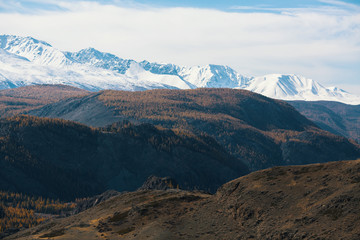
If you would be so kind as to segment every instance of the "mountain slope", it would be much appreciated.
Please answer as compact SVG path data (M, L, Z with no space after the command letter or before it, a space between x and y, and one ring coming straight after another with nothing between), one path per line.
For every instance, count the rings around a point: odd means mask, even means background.
M202 67L198 66L194 67L185 67L179 68L177 74L181 77L195 86L199 88L228 88L243 87L248 80L247 78L239 74L235 71L229 67L225 66L215 65L209 65Z
M178 76L154 74L143 69L140 64L134 61L122 60L110 54L104 54L92 49L83 50L77 53L62 52L54 48L48 44L29 37L20 37L5 35L0 35L0 75L2 80L0 84L3 88L16 87L38 84L63 84L88 90L95 91L105 89L143 90L157 88L179 88L186 89L191 87ZM123 63L127 65L123 72L116 71Z
M245 89L262 94L269 97L277 99L288 100L296 100L315 101L320 100L335 101L344 102L350 104L359 104L359 97L351 94L341 89L337 88L326 88L312 79L307 79L307 78L295 75L270 74L260 77L253 78L245 88Z
M320 100L338 101L350 104L360 104L360 97L337 88L327 88L312 80L300 76L275 74L258 77L246 77L227 66L215 65L184 67L171 64L162 64L145 61L137 62L133 60L124 59L109 53L104 53L92 48L83 49L77 52L63 52L42 41L29 37L22 37L7 35L0 35L0 88L9 88L37 84L65 84L93 91L109 89L137 91L135 90L160 89L164 88L173 89L189 89L209 87L214 88L237 88L250 90L276 99L313 101Z
M31 110L42 107L47 104L53 103L67 98L74 97L78 97L83 96L89 94L89 92L85 90L64 85L35 85L31 86L23 87L7 89L0 90L0 117L7 117L11 116Z
M280 165L301 164L349 159L354 159L360 157L360 146L342 137L333 135L318 128L310 121L300 114L287 103L269 98L244 90L208 88L210 89L180 90L152 90L140 92L112 91L104 91L81 98L61 101L30 112L29 114L42 117L61 118L78 121L85 124L110 124L115 121L126 120L143 123L150 123L161 127L188 132L196 135L205 134L211 136L240 161L244 161L252 171ZM108 113L103 115L82 110L93 106L101 106L102 111ZM97 122L93 122L93 113L99 116Z
M290 104L295 107L298 111L316 124L323 129L333 133L357 140L360 143L360 105L348 105L341 103L336 102L320 101L316 102L294 101L289 101Z
M341 162L303 166L279 167L253 173L224 184L214 196L197 192L190 192L173 190L161 191L140 191L122 194L109 199L102 203L79 214L66 218L53 220L28 230L22 231L6 239L43 239L47 237L52 237L58 239L202 239L347 239L358 239L360 235L360 207L358 203L360 196L359 182L360 178L360 160Z
M52 65L56 66L63 65L67 65L71 63L64 55L61 51L53 47L49 44L43 41L40 41L31 37L20 37L8 35L0 35L0 47L5 50L9 52L25 58L30 61L40 65Z
M187 134L177 133L167 130L160 130L148 124L136 126L126 122L101 129L90 128L73 122L47 119L24 116L19 116L8 119L0 119L0 189L5 190L68 200L97 194L108 189L115 189L119 191L136 190L150 175L169 176L177 180L182 188L198 188L211 191L215 191L219 186L229 180L247 173L249 169L241 162L236 160L223 150L212 138L203 136L197 137Z

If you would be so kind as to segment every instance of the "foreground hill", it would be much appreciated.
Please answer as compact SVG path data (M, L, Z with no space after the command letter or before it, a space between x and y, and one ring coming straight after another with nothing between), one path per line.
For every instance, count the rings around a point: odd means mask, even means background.
M137 189L150 175L169 176L177 180L181 188L189 189L197 188L210 191L214 191L225 182L248 173L247 167L241 162L236 160L223 150L212 138L204 136L195 137L189 134L176 133L168 130L160 130L148 124L136 126L129 123L118 124L105 129L94 129L72 122L61 120L55 120L24 116L0 120L0 189L9 191L67 200L94 195L109 189L114 189L120 191L128 191Z
M214 196L197 192L189 192L180 190L154 191L140 191L121 194L81 213L64 219L55 219L28 230L22 231L6 239L10 239L110 239L251 239L360 239L360 207L359 203L360 195L360 160L355 161L337 162L304 166L278 167L253 173L230 182L222 186Z
M63 99L79 96L83 96L89 93L88 91L81 89L69 86L63 85L34 85L32 86L23 87L8 89L0 90L0 117L6 117L11 116L27 111L42 107L47 104L53 103Z
M337 102L320 101L314 102L296 101L288 102L293 106L302 114L315 123L323 129L333 133L357 140L360 143L360 105L349 105Z
M196 89L194 90L154 90L138 92L116 91L104 91L79 98L69 99L48 105L40 109L29 112L29 114L42 117L62 118L77 121L86 124L95 126L109 124L124 119L136 122L149 123L166 128L187 132L197 135L206 134L214 138L229 152L241 161L245 162L252 171L280 165L291 165L352 159L360 158L360 147L355 142L351 142L345 138L331 134L320 129L312 122L304 117L291 106L285 102L272 99L245 90L223 89Z

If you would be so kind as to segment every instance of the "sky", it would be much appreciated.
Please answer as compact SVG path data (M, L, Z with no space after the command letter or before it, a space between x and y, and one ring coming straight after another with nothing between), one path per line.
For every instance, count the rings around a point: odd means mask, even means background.
M185 66L214 64L227 65L247 76L256 76L274 73L301 75L315 80L326 86L338 86L350 92L360 95L360 0L339 1L335 0L295 0L291 1L249 0L227 0L222 1L200 0L88 0L81 1L67 0L0 0L0 34L9 34L33 37L47 42L58 49L66 51L77 51L84 48L93 47L101 51L113 53L122 58L138 60L145 60L162 63L172 63Z

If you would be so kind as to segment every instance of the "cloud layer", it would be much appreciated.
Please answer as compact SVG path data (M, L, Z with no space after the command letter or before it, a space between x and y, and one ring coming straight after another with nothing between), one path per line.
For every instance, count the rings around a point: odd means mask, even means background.
M251 75L260 75L270 73L293 73L312 78L327 86L332 85L347 86L347 91L360 93L360 34L360 11L358 6L337 1L322 0L330 5L316 8L286 9L264 9L267 11L241 11L245 6L234 6L238 11L227 12L216 10L193 8L157 8L119 3L103 4L95 2L79 2L43 1L49 6L40 10L26 11L25 5L16 2L12 4L22 9L21 11L4 10L5 5L0 1L0 6L3 10L0 14L0 29L3 34L28 35L47 41L58 49L74 51L91 46L103 51L114 53L123 58L173 63L183 65L202 65L210 63L228 65L244 74ZM354 84L354 88L349 89Z

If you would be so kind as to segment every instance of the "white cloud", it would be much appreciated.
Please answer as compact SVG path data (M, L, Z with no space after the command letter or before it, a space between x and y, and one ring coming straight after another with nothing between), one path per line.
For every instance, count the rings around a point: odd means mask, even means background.
M104 5L94 2L56 2L60 7L69 11L40 12L36 14L0 13L0 30L5 34L28 35L47 41L57 48L74 51L90 46L100 50L114 53L121 57L162 62L170 62L183 65L200 65L211 63L228 65L242 73L253 75L272 73L294 73L315 79L324 84L360 84L360 45L360 12L341 8L335 14L333 6L329 11L295 10L279 13L258 13L224 12L215 10L188 8L175 8L125 7L110 5Z

